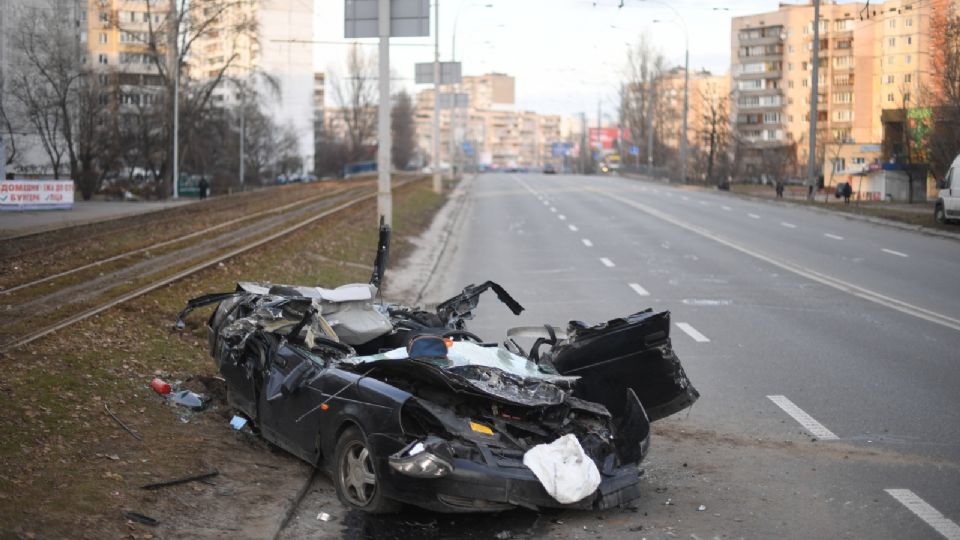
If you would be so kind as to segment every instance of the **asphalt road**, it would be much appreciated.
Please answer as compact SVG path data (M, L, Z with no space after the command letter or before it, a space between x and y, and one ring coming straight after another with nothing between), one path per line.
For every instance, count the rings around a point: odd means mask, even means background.
M674 347L703 398L693 409L663 423L674 438L658 443L656 430L649 464L651 488L686 490L694 496L717 496L710 512L674 518L673 507L648 502L643 514L652 535L765 537L960 538L960 254L960 243L774 202L755 202L730 195L620 178L525 174L484 174L470 182L465 210L428 301L450 296L464 285L494 279L528 309L516 318L491 295L483 298L471 330L489 339L501 339L508 327L583 320L591 324L651 307L672 312ZM712 462L713 484L708 488L670 472L696 459Z

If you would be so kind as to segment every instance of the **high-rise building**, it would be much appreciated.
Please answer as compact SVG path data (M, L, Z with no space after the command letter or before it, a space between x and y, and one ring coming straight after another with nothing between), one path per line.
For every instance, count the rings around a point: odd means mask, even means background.
M817 109L817 161L824 164L824 170L837 172L860 171L879 159L882 134L881 111L916 107L920 87L930 87L932 55L936 54L930 26L946 5L956 0L889 0L883 3L869 2L839 3L823 0L820 7ZM733 108L733 127L741 142L742 175L752 177L763 173L765 156L778 149L794 161L789 174L803 177L808 156L810 120L814 6L811 2L803 4L781 4L778 11L732 18L731 41Z
M246 98L242 88L254 87L266 112L279 127L293 129L300 146L300 153L306 168L311 168L313 162L315 123L315 76L313 62L313 3L300 0L245 0L228 4L228 8L219 16L209 30L194 43L190 58L192 74L197 78L216 77L222 70L224 79L215 92L214 99L224 107L236 106ZM236 26L239 21L250 21L255 32L224 31Z

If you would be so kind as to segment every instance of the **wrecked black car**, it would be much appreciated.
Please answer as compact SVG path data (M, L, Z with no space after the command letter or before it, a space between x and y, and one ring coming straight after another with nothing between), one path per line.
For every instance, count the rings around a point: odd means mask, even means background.
M649 446L651 422L691 406L698 398L670 345L668 312L644 311L596 325L572 321L565 330L549 326L511 330L503 343L488 343L465 327L484 291L491 290L517 315L524 309L500 286L491 282L469 287L431 311L376 301L389 243L389 229L383 228L372 282L334 288L239 283L235 291L192 299L178 318L178 327L190 311L206 304L219 304L207 321L209 348L227 384L229 403L250 419L264 438L329 473L344 504L372 513L392 512L404 503L442 512L498 511L517 507L603 509L627 503L639 497L640 464ZM527 352L517 341L535 339Z

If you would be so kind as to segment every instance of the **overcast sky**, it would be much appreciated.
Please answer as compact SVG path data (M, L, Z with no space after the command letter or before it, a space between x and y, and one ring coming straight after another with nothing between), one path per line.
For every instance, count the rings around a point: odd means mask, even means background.
M612 113L618 86L622 76L628 44L636 43L641 33L648 33L671 64L683 65L684 35L682 24L664 2L674 6L686 23L690 39L690 70L704 68L719 74L728 71L730 60L730 19L734 16L777 10L778 0L663 0L624 0L624 8L618 8L619 0L440 0L440 60L450 60L455 20L459 17L456 29L457 60L462 61L465 76L499 71L516 77L517 108L544 113L573 114L583 112L595 117L598 100ZM315 67L323 71L339 71L346 49L343 37L344 0L315 0L315 50ZM391 67L396 79L391 83L394 90L404 87L413 92L422 88L413 83L414 63L433 60L433 36L426 38L395 38L391 40ZM368 50L375 52L376 39L360 40L369 45Z

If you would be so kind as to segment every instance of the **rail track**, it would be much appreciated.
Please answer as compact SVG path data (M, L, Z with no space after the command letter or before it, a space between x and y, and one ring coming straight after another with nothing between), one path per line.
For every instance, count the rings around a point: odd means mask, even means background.
M334 193L325 193L322 197L300 201L233 220L190 234L191 239L252 220L260 220L247 225L244 234L228 239L239 245L224 250L219 237L203 241L214 253L204 255L187 267L152 278L132 289L106 299L96 299L97 293L106 294L112 289L110 275L99 277L102 288L88 292L87 297L96 301L77 312L56 317L54 321L47 321L19 335L9 336L0 346L0 354L11 351L126 302L222 262L291 234L323 219L377 197L375 190L368 188L350 188ZM167 247L188 239L182 237L157 243L150 247L133 250L97 261L52 276L48 276L15 287L22 289L119 260L160 247ZM39 302L34 298L19 306L8 306L8 312L29 306L30 302ZM118 269L117 274L139 271L135 266ZM396 182L395 186L400 187L417 180L410 179ZM68 288L53 293L63 296L74 292ZM176 250L166 255L181 263ZM88 288L88 283L73 286ZM45 300L51 304L49 295ZM222 237L229 236L229 230ZM13 292L13 287L5 292Z

